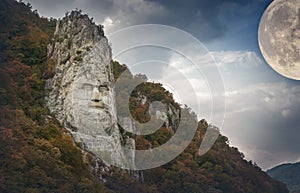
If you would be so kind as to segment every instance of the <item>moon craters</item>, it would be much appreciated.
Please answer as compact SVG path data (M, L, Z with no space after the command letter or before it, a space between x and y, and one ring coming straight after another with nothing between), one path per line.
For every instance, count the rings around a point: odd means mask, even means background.
M260 48L263 56L270 66L276 71L282 75L290 78L300 80L300 12L300 1L296 0L274 0L270 5L264 13L261 20L258 33L259 43Z

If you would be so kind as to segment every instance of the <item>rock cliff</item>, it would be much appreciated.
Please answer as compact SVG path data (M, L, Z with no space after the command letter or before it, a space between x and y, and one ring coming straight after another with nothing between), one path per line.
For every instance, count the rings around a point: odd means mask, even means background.
M113 87L114 81L111 62L111 49L105 36L104 37L103 27L97 25L87 16L78 11L72 11L69 15L58 21L52 44L48 46L48 58L56 64L54 76L47 81L46 88L47 92L46 103L50 110L55 116L71 133L75 141L81 143L87 150L99 155L104 156L106 161L113 163L118 165L124 161L124 156L121 150L120 136L117 124L117 118L115 104L115 96Z

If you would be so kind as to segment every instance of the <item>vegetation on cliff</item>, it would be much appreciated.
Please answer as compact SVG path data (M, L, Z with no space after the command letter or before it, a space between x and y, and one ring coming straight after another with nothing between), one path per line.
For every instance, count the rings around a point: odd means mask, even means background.
M47 62L47 45L54 32L55 24L55 19L40 18L37 13L32 11L30 4L19 3L9 0L2 0L0 3L0 23L1 21L0 35L0 116L0 192L29 192L105 192L106 188L96 178L91 175L87 157L83 155L80 149L76 147L70 135L66 134L63 128L61 128L56 120L52 118L47 109L44 108L44 84L51 66L51 61Z
M186 148L184 152L171 162L163 166L153 169L144 171L144 184L133 185L131 180L124 177L120 180L118 175L112 176L106 185L114 190L118 192L127 192L129 187L131 192L168 192L170 193L179 192L232 193L230 192L241 193L251 193L255 192L268 193L274 192L279 193L287 192L285 185L274 180L270 177L257 166L245 160L243 154L234 147L230 147L227 137L220 135L211 150L203 156L199 156L199 148L209 124L204 120L200 120L196 133L190 145ZM196 115L187 107L182 108L172 99L171 94L164 89L160 84L147 82L138 86L137 90L145 96L150 103L156 100L159 95L160 101L172 103L183 112L188 112L192 118ZM137 149L148 149L150 143L154 147L164 144L175 132L163 126L156 132L149 136L135 136ZM130 100L134 103L130 107L134 118L141 122L147 120L148 114L144 112L148 109L148 104L142 105L138 102L139 95L133 90ZM117 78L127 67L114 61L114 72ZM121 182L119 187L112 184L117 184ZM131 79L138 77L131 75ZM128 81L133 81L129 78Z

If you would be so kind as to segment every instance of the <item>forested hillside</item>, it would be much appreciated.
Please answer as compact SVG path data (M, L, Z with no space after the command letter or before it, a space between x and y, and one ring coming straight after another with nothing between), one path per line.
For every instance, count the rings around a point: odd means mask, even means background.
M283 164L275 167L267 171L268 174L273 177L273 178L285 183L288 187L291 193L296 193L300 192L300 162L297 163L291 164Z

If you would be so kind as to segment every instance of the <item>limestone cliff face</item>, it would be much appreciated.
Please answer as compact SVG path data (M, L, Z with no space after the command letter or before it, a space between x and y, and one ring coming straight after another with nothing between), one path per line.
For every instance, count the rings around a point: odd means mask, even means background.
M56 117L72 134L76 142L80 142L90 151L94 152L96 155L101 154L105 156L112 156L108 160L114 159L114 162L122 162L123 156L120 143L115 104L115 96L113 87L114 81L111 62L111 49L105 36L102 27L95 25L87 15L82 15L79 11L74 11L63 19L58 21L53 42L48 48L48 55L49 59L54 61L56 65L54 77L48 80L46 85L47 95L46 99L48 108Z

